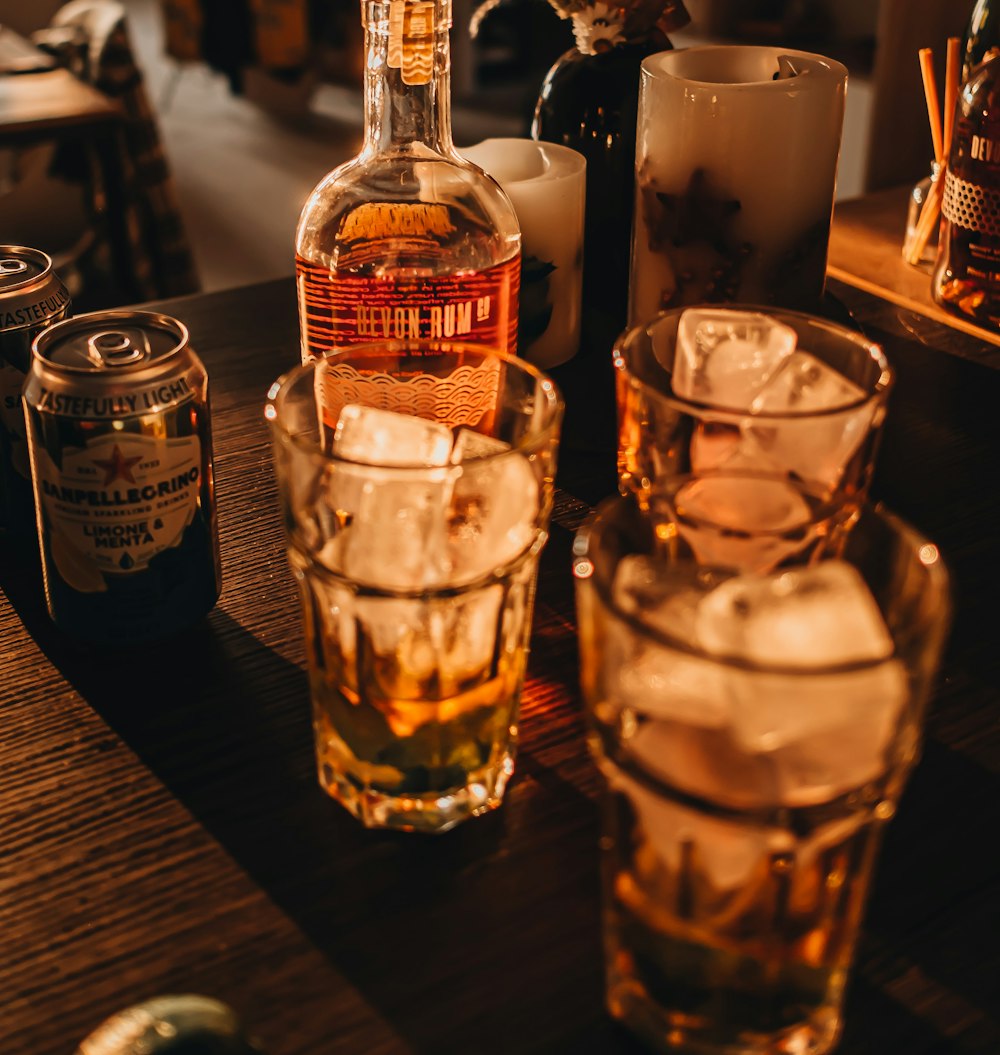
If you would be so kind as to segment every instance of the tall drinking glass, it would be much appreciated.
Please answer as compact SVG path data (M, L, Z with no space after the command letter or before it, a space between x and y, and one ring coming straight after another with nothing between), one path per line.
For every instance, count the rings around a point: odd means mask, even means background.
M358 346L290 371L271 386L267 406L290 564L299 586L307 647L319 780L324 789L367 826L438 832L499 805L515 761L519 703L528 650L538 558L547 539L562 401L552 382L530 364L487 349L446 342L393 342Z
M881 837L919 752L922 718L947 627L950 585L937 548L884 509L863 507L837 558L789 567L773 575L721 572L657 547L655 525L630 498L610 498L576 539L574 567L581 638L581 674L591 751L605 779L602 837L604 927L608 1010L659 1050L696 1055L820 1055L831 1050L840 1031L843 995Z

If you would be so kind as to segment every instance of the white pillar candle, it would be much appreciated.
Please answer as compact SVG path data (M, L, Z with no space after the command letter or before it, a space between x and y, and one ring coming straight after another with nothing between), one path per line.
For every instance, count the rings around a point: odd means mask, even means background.
M643 323L664 308L703 302L738 302L814 309L822 298L846 93L847 70L842 64L818 55L783 48L722 45L658 53L642 61L636 153L636 206L630 274L629 325Z
M485 140L460 152L494 178L508 195L517 213L522 235L522 269L519 308L519 355L536 365L545 369L565 362L577 352L580 339L581 294L585 192L585 158L568 147L521 138L500 138Z

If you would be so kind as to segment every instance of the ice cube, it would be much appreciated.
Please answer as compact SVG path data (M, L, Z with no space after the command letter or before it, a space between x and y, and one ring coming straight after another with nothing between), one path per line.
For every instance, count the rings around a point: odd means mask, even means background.
M846 408L865 398L864 390L817 357L804 350L797 350L781 363L780 369L773 372L755 398L750 408L755 413L773 413L823 411Z
M396 470L369 466L355 467L340 462L331 475L328 502L343 525L339 550L340 572L352 580L384 589L420 589L444 585L448 575L447 530L449 499L455 470L450 468Z
M762 313L710 308L684 310L678 322L672 385L675 394L683 398L738 410L749 410L756 396L796 348L797 336L794 330Z
M823 801L882 774L908 695L908 680L902 663L893 657L893 642L876 603L857 570L846 562L830 560L768 577L738 576L719 586L701 603L696 620L697 639L709 653L785 670L728 669L733 738L749 753L767 754L774 763L783 804L800 805ZM837 671L823 668L853 665L857 668Z
M639 718L671 719L700 727L719 727L728 720L729 704L725 674L719 665L679 648L650 640L626 625L610 623L607 630L607 669L618 672L608 689L614 708L628 708ZM624 557L617 567L612 588L615 604L622 610L681 644L693 645L695 615L704 592L690 585L672 583L668 568L650 558L632 555Z
M636 717L667 719L702 728L720 728L730 720L729 685L724 670L717 664L686 653L640 639L630 630L614 625L608 628L607 655L609 667L618 673L613 682L607 686L611 702L618 711L626 708Z
M810 669L889 658L893 650L893 641L875 601L859 571L846 561L826 560L809 567L792 569L773 576L742 575L727 580L707 594L699 606L697 617L697 638L710 653L741 658L760 665Z
M452 451L453 435L450 428L437 422L411 415L355 404L348 404L341 409L333 442L333 451L338 457L370 465L389 466L443 466L447 464Z
M341 459L328 468L321 503L337 545L325 547L325 563L352 580L385 589L418 589L441 584L447 575L445 544L448 506L455 470L449 467L453 436L448 427L419 417L349 403L340 410L332 451Z
M447 551L452 583L457 584L471 582L507 565L529 548L536 536L540 486L532 463L520 452L508 449L506 453L460 461L452 492L447 539ZM464 450L469 441L461 440Z
M861 446L872 427L876 406L864 403L865 391L828 365L807 352L796 351L768 380L755 397L750 408L754 414L809 414L801 420L790 417L779 422L747 419L742 429L747 446L754 448L771 463L803 480L829 487L837 487L847 464Z
M735 708L738 718L743 708L758 710L761 695L772 692L774 702L783 701L786 716L807 698L809 710L814 712L808 733L803 732L768 753L773 762L780 802L790 806L805 806L823 803L883 776L891 764L889 752L896 739L908 695L908 684L904 668L899 660L890 660L875 667L837 675L808 677L806 684L756 685L753 699L745 696ZM739 724L742 740L752 746L774 742L762 725L755 729L742 720ZM772 716L780 707L772 705Z
M699 564L742 571L767 572L805 547L812 539L814 514L801 492L790 482L780 478L722 473L718 475L709 474L687 482L667 501L670 508L669 518L690 547Z
M451 453L451 461L455 463L489 456L511 450L510 444L498 438L485 435L474 430L462 427L458 430Z
M807 908L816 902L813 865L819 854L851 837L863 821L863 814L849 814L822 825L803 841L786 828L726 819L684 803L656 788L659 783L688 792L709 803L740 809L771 806L782 800L782 790L775 781L780 771L769 758L746 756L725 743L723 733L697 733L695 738L651 722L632 746L643 770L654 779L640 780L605 761L602 767L611 787L628 798L636 814L643 841L657 856L686 915L734 919L736 915L769 903L773 897L773 859L794 857L791 898ZM668 897L663 874L657 875L658 890Z

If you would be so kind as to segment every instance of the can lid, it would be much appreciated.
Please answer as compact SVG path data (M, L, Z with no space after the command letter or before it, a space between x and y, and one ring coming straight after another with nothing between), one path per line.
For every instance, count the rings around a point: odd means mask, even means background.
M19 290L30 285L51 271L52 267L51 259L41 251L21 246L0 244L0 295Z
M37 336L34 343L34 353L54 368L75 372L119 372L155 366L188 345L188 333L186 327L176 319L154 312L122 310L95 312L59 322L49 327Z

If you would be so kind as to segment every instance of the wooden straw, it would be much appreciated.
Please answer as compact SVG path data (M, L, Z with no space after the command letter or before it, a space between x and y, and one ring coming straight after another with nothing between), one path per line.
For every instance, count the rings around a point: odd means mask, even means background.
M931 48L921 48L918 53L922 76L927 110L931 131L935 159L940 159L943 151L942 129L938 96L933 66L933 54Z
M918 265L928 241L939 221L947 164L954 127L954 118L959 89L959 77L960 37L949 37L947 43L943 132L938 108L938 99L934 75L931 49L925 48L919 52L920 63L935 155L938 171L937 177L932 183L921 213L916 232L905 259L912 265Z
M960 37L949 37L947 43L947 49L943 130L942 155L938 157L939 165L943 168L947 163L950 152L956 106L959 90L960 66Z

